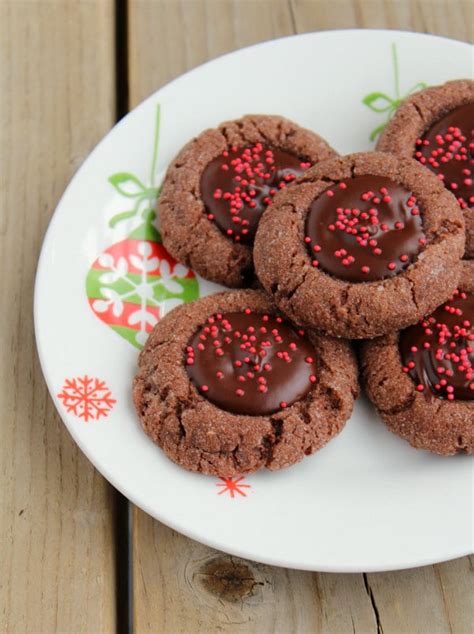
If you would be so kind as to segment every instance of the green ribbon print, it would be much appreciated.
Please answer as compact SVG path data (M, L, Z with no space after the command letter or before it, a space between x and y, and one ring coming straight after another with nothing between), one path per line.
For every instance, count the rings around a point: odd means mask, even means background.
M396 43L391 44L394 79L394 87L395 97L391 97L383 92L373 92L367 95L362 99L362 103L376 113L386 113L385 121L380 125L374 128L370 134L370 140L374 141L384 128L404 99L410 95L426 87L426 83L420 82L415 85L403 95L400 94L399 69Z

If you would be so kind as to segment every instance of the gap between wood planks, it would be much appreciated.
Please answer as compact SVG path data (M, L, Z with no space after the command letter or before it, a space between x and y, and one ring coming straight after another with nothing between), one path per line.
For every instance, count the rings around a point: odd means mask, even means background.
M132 586L133 562L131 554L131 532L132 528L131 513L131 504L119 491L115 491L114 505L115 555L116 587L116 612L117 634L130 634L133 630L133 605ZM128 74L128 21L127 0L115 0L115 118L117 122L128 113L129 105Z

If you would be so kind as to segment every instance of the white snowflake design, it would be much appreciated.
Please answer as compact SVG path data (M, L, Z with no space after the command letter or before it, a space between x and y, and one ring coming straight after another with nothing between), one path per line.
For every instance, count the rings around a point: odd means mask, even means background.
M148 337L147 326L154 327L158 321L155 315L147 309L150 304L160 309L160 313L164 314L182 303L183 299L171 297L157 299L156 292L160 287L169 293L177 295L183 295L184 289L175 279L183 279L188 275L189 269L181 264L177 263L172 266L165 258L161 259L153 255L153 250L148 242L140 242L137 246L138 255L130 254L129 259L134 268L141 272L141 279L139 283L129 276L129 265L127 259L123 256L116 259L109 253L103 253L99 258L99 264L103 267L109 269L100 276L99 280L101 284L100 293L104 299L96 299L92 305L95 312L104 313L111 308L114 317L120 317L124 309L124 301L134 295L140 297L140 303L135 311L128 316L128 325L133 326L140 326L135 337L138 344L143 345ZM110 287L120 281L125 282L129 289L121 293ZM159 268L160 278L149 279L149 273Z

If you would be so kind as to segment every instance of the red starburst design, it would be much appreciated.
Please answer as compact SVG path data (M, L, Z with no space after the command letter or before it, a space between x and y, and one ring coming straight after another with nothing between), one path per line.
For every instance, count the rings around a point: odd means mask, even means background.
M245 478L242 476L236 479L230 478L219 478L222 482L215 484L222 489L218 492L218 495L228 492L233 499L238 494L243 497L247 497L247 493L243 489L251 488L251 485L241 483Z
M65 380L62 390L57 396L61 399L67 411L72 413L85 421L94 420L107 416L116 402L105 382L96 378L91 378L86 375Z

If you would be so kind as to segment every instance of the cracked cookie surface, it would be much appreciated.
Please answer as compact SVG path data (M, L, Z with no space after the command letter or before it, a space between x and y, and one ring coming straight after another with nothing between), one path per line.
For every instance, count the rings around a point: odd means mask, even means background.
M442 85L429 87L405 99L383 131L377 144L377 150L388 152L405 157L417 157L429 168L442 177L446 176L452 178L445 178L446 185L460 200L463 210L466 228L466 258L474 258L474 136L474 122L472 112L474 105L474 81L466 79L447 82ZM464 120L460 133L464 135L457 139L458 132L447 129L449 125L457 127ZM461 176L464 183L460 182L461 174L453 174L459 165L467 172ZM436 162L429 160L433 150L436 156ZM460 147L462 151L462 157L456 157ZM460 112L470 106L470 112ZM458 111L460 116L449 117ZM430 138L431 130L436 138ZM454 141L459 147L451 147ZM445 153L450 148L451 156ZM442 125L444 118L446 125Z
M272 413L265 415L248 415L232 413L211 402L196 386L186 367L190 341L212 316L249 310L257 314L266 314L275 318L280 315L265 293L252 290L241 290L216 294L177 308L162 319L151 334L139 358L139 369L134 381L133 394L136 409L144 430L164 451L169 458L188 470L228 477L252 472L265 467L274 470L286 467L315 452L341 431L352 410L354 401L358 394L357 367L354 355L349 343L309 331L303 334L315 352L314 357L316 380L301 398Z
M436 177L414 160L377 152L355 154L329 160L310 169L287 190L278 194L272 206L264 212L258 228L254 248L254 260L258 278L283 313L296 323L320 330L334 336L358 339L370 338L398 330L416 322L446 300L456 287L460 273L460 261L464 248L464 225L461 211L453 195L447 191ZM329 189L366 175L386 178L403 187L415 197L420 211L425 244L412 263L392 277L373 281L352 283L336 277L315 266L305 241L307 220L311 205Z
M291 182L292 172L298 174L309 165L338 155L320 136L282 117L269 115L247 115L240 119L223 123L218 128L206 130L190 142L181 150L168 169L158 203L160 226L164 245L174 258L190 267L207 279L232 287L250 286L254 278L252 255L253 238L244 232L253 231L258 223L259 208L266 205L266 198L271 199L281 182L285 186ZM222 165L216 165L220 158L226 159L227 176L248 177L249 183L229 182L229 178L219 185L218 178ZM273 171L267 174L257 166L261 163L265 166L280 168L278 180ZM225 218L222 206L228 203L230 218ZM208 208L215 199L217 210ZM251 179L256 181L257 187L252 188ZM231 163L236 156L238 165ZM267 156L266 152L273 152L274 156ZM241 155L244 150L251 156Z
M425 449L438 454L449 455L461 452L474 453L474 400L462 400L442 398L426 386L418 385L404 365L400 350L400 333L393 333L387 336L364 343L361 352L361 361L363 381L368 394L377 409L380 416L390 430L408 441L413 447ZM459 285L460 290L470 294L474 293L474 278L472 274L472 262L463 262L463 269ZM446 396L442 386L437 386L440 394ZM441 367L440 377L446 374L445 368ZM463 315L462 319L467 323L469 315ZM440 366L447 365L445 361L439 361ZM454 335L456 329L451 327L451 334ZM431 326L435 333L437 327Z

